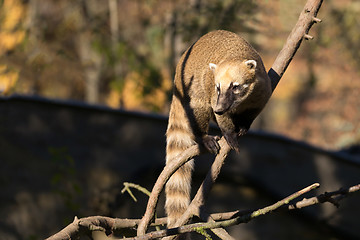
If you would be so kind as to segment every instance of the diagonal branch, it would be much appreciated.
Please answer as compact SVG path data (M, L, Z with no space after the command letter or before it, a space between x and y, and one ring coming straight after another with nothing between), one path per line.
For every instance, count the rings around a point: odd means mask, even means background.
M358 184L346 189L342 188L336 191L330 192L326 192L318 196L309 198L310 199L304 198L303 200L299 201L294 204L288 206L287 209L289 210L298 209L302 208L321 203L328 202L333 204L334 206L339 207L339 201L346 197L348 195L356 192L360 190L360 184Z
M271 68L268 73L272 83L273 92L287 68L297 51L301 44L303 39L310 40L314 38L310 35L308 33L313 24L317 23L322 21L316 17L319 10L323 1L324 0L308 0L299 16L298 20L296 24L289 35L282 49L278 55Z

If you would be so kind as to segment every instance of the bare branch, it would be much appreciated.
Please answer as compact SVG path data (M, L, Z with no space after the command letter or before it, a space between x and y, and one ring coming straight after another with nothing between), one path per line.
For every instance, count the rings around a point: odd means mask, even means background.
M222 213L211 214L211 218L219 222L212 221L208 223L197 223L197 225L187 225L185 228L183 227L165 230L153 232L149 234L134 238L126 238L129 239L151 239L172 234L177 234L181 232L189 232L190 226L209 228L214 227L215 229L221 226L228 226L232 224L237 224L248 221L259 216L270 213L275 210L293 210L327 202L337 201L337 203L349 195L360 191L360 184L358 184L346 189L342 188L333 192L327 192L316 197L301 200L293 204L289 204L290 201L319 186L317 183L299 191L280 201L272 205L256 211L237 211ZM141 219L122 219L97 216L90 217L79 219L75 217L74 221L72 223L56 234L48 238L47 240L57 240L74 239L83 233L87 233L94 230L101 230L107 233L112 233L113 231L125 228L136 228ZM166 223L166 218L160 218L155 221L155 225L162 225ZM226 233L223 232L225 237L222 239L233 239L230 237L226 238ZM167 235L161 235L165 233Z
M360 190L360 184L359 184L346 189L341 188L337 191L331 192L326 192L316 197L314 197L307 199L306 198L294 204L288 206L288 210L298 209L306 207L320 203L328 202L333 204L334 206L339 207L339 201L349 194L353 193Z
M151 194L151 192L150 192L145 188L144 188L137 184L126 182L123 183L124 187L121 191L122 194L126 191L132 198L136 203L137 201L137 200L135 196L133 194L130 188L134 188L141 192L142 192L148 196L152 195Z
M221 228L213 228L215 229L211 229L213 233L221 239L224 240L234 240L236 239L232 237L225 229Z
M309 36L308 33L310 29L315 22L320 22L321 20L316 17L319 10L323 1L324 0L308 0L303 9L299 17L297 22L292 31L288 37L287 40L268 73L272 83L272 89L274 90L281 78L285 72L292 59L300 46L302 41L305 36Z
M180 234L195 231L198 229L210 229L215 228L226 227L248 222L253 219L267 214L272 212L281 207L287 204L291 201L308 192L319 187L320 185L319 183L315 183L301 190L300 190L293 194L276 203L261 209L257 210L245 215L236 217L235 218L223 221L215 222L198 223L186 225L181 227L163 230L158 231L149 233L145 235L140 236L133 238L125 238L128 240L132 239L133 240L145 240L158 238L167 236Z
M211 229L213 233L219 237L220 239L225 240L235 240L235 238L234 238L223 228L213 228L215 229ZM209 220L211 222L215 222L215 220L214 219L210 217Z
M314 37L308 34L305 34L304 37L306 40L313 40L314 38Z
M88 233L95 230L100 230L104 232L109 233L118 228L125 228L136 227L136 224L132 225L134 221L128 221L128 219L116 219L108 217L98 216L94 216L90 217L78 219L76 216L74 221L62 230L61 231L46 239L47 240L58 240L77 239L80 235Z

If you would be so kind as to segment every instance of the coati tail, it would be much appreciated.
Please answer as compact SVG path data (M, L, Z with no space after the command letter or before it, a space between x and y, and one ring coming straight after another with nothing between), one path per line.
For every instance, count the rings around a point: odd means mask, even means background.
M184 165L175 172L169 180L167 184L165 189L166 193L166 200L165 207L168 218L168 228L174 227L176 222L186 210L189 205L190 201L191 181L191 177L193 166L193 160L192 160Z
M190 160L175 172L168 181L165 188L166 198L165 208L168 218L168 227L174 227L176 221L186 210L190 202L191 180L193 165L193 160ZM171 107L167 132L166 161L167 164L172 161L181 153L192 145L196 144L194 140L190 126L182 107L178 107L179 102L174 98Z

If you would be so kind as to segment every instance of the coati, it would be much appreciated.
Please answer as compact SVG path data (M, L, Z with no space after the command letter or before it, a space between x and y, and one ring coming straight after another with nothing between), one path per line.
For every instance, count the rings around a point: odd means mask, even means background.
M239 150L237 137L246 133L255 118L263 108L271 95L271 83L259 54L248 42L236 34L228 31L217 30L203 36L185 51L180 59L176 69L173 93L166 136L167 140L166 151L166 163L170 162L180 153L194 144L198 144L204 147L211 153L215 153L219 151L218 137L208 135L209 123L212 118L216 122L230 147L235 150ZM176 171L168 181L165 188L166 196L165 208L168 216L168 227L175 227L175 222L184 212L189 205L191 185L191 176L193 168L193 159Z

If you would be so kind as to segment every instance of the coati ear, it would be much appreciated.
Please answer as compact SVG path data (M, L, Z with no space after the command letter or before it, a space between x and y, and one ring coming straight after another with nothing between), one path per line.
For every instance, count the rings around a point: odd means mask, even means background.
M213 73L217 67L217 65L213 63L209 63L209 67L211 71L212 69Z
M255 69L257 65L257 62L254 60L247 60L246 62L245 60L245 65L247 65L249 69Z

